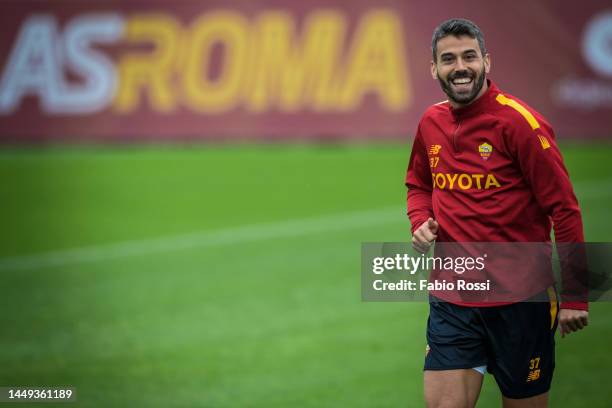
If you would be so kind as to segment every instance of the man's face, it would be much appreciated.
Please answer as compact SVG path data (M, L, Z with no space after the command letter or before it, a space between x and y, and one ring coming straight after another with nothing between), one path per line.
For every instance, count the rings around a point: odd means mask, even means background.
M431 63L432 77L438 79L442 89L456 106L462 106L470 103L484 92L483 85L490 68L489 54L483 56L476 39L465 36L456 37L451 35L440 39L437 44L437 61Z

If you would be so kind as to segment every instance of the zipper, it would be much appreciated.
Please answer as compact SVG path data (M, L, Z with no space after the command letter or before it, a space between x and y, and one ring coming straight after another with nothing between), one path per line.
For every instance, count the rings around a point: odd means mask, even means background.
M457 120L457 125L452 135L452 142L454 153L458 153L458 151L456 141L457 133L458 135L461 125L461 120Z

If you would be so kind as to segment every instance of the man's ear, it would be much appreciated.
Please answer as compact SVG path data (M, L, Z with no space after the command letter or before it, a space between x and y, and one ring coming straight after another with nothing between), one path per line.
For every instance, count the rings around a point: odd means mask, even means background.
M490 72L491 62L490 58L490 54L487 53L484 57L483 60L484 60L485 72L486 73L488 74Z
M437 70L437 69L436 65L434 61L431 61L431 74L433 79L436 80L438 79Z

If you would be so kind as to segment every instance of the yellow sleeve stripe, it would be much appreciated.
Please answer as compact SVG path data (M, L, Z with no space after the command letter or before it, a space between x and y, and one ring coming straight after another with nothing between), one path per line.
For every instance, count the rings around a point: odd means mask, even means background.
M514 109L522 115L526 120L534 131L535 130L541 127L535 117L524 107L514 100L509 98L502 94L498 94L496 98L497 102L501 104L501 105L505 105L509 106Z
M537 134L540 141L542 148L545 150L551 147L550 144L546 138L542 135Z

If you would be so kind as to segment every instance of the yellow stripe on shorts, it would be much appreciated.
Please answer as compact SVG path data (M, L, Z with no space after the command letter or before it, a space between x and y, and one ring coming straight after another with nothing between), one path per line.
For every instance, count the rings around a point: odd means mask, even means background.
M556 292L553 286L549 286L547 290L549 298L550 304L551 325L550 327L551 331L553 327L555 322L558 310L558 304L557 299Z

